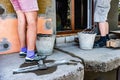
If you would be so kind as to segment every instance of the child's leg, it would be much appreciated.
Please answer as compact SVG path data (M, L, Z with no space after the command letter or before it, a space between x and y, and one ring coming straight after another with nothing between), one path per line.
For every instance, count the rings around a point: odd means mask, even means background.
M26 19L27 19L28 26L27 26L27 48L28 48L28 51L27 51L27 57L31 57L34 56L35 45L36 45L36 35L37 35L37 11L27 12L25 14L26 15ZM30 52L30 53L29 52ZM30 54L30 55L29 55Z

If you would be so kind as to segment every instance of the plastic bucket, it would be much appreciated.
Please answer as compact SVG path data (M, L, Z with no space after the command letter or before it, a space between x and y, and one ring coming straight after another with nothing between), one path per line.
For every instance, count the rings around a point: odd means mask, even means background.
M96 34L91 34L79 32L78 34L79 42L79 47L82 49L93 49L93 46Z
M36 43L36 47L38 54L39 55L50 55L54 52L53 51L55 40L55 35L39 35L38 34Z

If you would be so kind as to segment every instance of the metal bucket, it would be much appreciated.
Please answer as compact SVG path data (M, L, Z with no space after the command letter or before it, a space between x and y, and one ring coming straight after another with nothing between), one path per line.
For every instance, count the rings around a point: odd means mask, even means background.
M36 47L38 54L39 55L50 55L54 52L53 51L55 40L55 35L44 35L42 34L37 36Z
M96 32L95 34L91 34L79 32L78 34L79 42L79 47L82 49L93 49L94 39L95 41Z

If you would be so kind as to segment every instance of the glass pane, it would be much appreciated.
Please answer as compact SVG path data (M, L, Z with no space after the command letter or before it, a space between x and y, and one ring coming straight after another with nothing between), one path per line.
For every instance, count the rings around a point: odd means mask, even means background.
M59 31L71 30L71 26L70 15L70 0L56 0L56 14L57 28L56 26L58 32Z
M87 27L87 0L75 0L75 27L76 31L78 29L83 29Z

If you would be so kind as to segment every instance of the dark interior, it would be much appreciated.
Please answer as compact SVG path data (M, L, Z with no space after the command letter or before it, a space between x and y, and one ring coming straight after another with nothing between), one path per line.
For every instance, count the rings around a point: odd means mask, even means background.
M69 17L70 15L69 0L56 0L56 13L57 27L57 31L62 31L71 30L71 23L70 25L71 21L72 20L68 19L68 15ZM75 12L75 30L83 29L87 27L87 0L75 0L74 5L75 5L74 7L75 9L74 8Z

